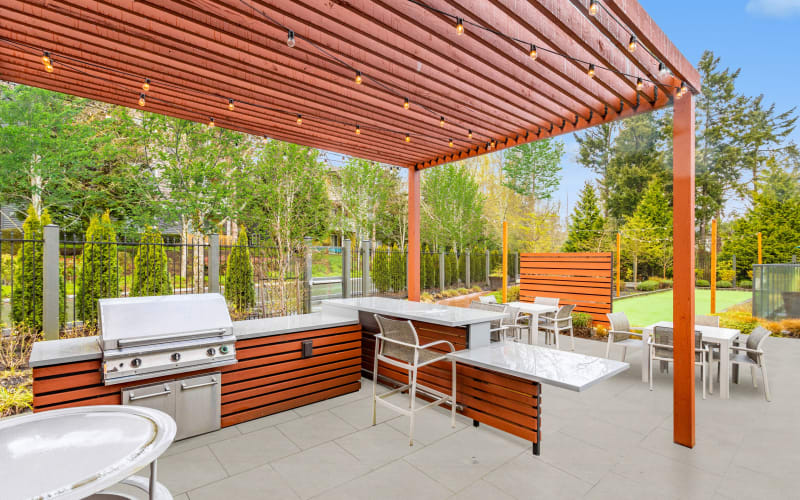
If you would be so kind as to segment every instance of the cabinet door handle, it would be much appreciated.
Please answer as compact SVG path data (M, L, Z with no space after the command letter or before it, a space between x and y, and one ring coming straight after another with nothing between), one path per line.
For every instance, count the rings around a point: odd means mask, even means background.
M189 386L182 382L181 385L181 389L183 390L187 390L204 387L207 386L216 385L217 383L216 379L212 377L210 382L202 383Z
M141 396L135 396L132 392L130 395L129 400L132 401L150 398L160 396L164 396L169 394L172 392L168 389L170 388L165 388L165 390L161 392L143 395Z

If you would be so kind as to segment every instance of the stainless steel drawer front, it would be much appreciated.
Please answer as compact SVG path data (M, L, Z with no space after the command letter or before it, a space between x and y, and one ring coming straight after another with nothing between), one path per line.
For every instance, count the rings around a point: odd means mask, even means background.
M221 416L221 373L213 373L179 380L176 384L176 401L175 418L178 425L176 440L191 436L216 430L220 428Z
M166 382L147 385L124 389L122 392L122 401L123 405L133 405L156 409L164 412L172 416L174 415L175 400L176 396L172 382Z

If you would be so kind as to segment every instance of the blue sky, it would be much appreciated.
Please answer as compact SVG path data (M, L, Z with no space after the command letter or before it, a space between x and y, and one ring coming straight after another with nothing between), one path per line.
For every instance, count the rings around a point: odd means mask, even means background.
M739 91L752 96L764 93L766 102L775 102L780 111L800 105L800 0L669 0L639 0L644 8L691 63L696 64L705 49L709 49L721 58L721 67L742 68L737 84ZM592 173L575 162L577 147L573 135L561 137L567 143L562 183L554 197L562 202L562 216L567 213L567 198L572 206L585 180L592 177ZM794 141L800 143L800 130L796 130L793 135Z

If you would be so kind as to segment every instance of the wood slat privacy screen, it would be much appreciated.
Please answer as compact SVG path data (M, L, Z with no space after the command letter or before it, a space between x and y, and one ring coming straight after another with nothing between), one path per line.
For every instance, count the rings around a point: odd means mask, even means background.
M594 325L608 326L607 313L612 312L613 255L610 251L596 253L524 253L520 255L520 300L524 302L533 302L536 297L558 297L560 305L575 304L575 312L583 312L591 314Z

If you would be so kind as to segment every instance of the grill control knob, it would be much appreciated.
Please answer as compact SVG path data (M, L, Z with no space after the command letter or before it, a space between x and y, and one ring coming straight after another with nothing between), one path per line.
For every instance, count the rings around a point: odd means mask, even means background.
M229 349L227 345L224 345L220 346L219 350L221 354L227 354L229 351Z
M172 361L177 362L179 361L181 357L180 353L176 353L178 352L174 353L171 356Z
M130 365L134 368L136 368L140 367L142 362L140 358L135 358L131 360Z
M216 352L215 348L211 347L212 348L208 348L206 352L208 356L213 356L217 353Z

